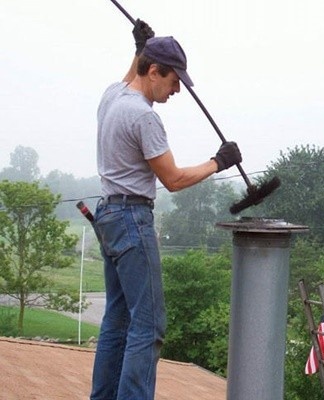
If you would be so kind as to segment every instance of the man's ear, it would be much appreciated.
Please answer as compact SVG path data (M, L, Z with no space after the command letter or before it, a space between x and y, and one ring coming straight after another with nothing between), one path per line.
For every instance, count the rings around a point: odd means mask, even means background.
M155 81L156 80L158 76L160 76L159 72L158 71L158 65L156 64L151 64L149 68L148 73L149 78L151 81Z

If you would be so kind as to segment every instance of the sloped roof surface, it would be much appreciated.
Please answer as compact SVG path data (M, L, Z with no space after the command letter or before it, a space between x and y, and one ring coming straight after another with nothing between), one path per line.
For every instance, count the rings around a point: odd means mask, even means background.
M94 350L46 343L5 338L0 338L0 398L8 400L88 400L91 384L91 378L94 355ZM226 380L193 364L174 362L161 359L158 368L156 393L155 400L226 400Z

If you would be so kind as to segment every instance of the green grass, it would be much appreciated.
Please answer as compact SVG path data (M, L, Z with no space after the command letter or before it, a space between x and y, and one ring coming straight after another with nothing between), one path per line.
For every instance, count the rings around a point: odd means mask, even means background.
M50 269L47 273L53 281L53 286L52 290L61 289L66 289L70 291L79 291L80 283L80 277L81 261L76 259L75 263L72 267L68 268L58 269ZM103 270L103 260L84 260L83 267L83 292L105 292Z
M57 339L61 342L72 341L78 342L78 320L63 315L57 312L42 309L28 308L25 311L23 336L29 338L37 337L37 336ZM7 326L8 332L12 332L17 324L19 311L18 307L10 307L0 306L0 325L2 325L0 332L1 334L6 336L5 327L2 322L9 322L8 314L10 314L10 326ZM99 331L99 327L96 325L88 323L81 323L81 341L86 341L91 337L98 337ZM7 334L12 336L12 333Z
M101 257L98 243L91 227L86 226L86 247L83 264L83 292L105 292L103 270L103 260ZM80 279L81 255L77 255L74 264L71 268L57 269L49 268L46 274L52 279L53 283L52 291L65 289L70 292L75 291L79 291ZM162 246L160 250L162 256L184 255L187 251L187 249ZM69 227L67 232L77 234L80 240L82 239L82 234L84 221L80 222L73 221Z

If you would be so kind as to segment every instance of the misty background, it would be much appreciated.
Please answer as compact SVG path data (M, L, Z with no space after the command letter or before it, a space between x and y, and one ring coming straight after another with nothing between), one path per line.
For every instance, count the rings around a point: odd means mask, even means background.
M172 35L181 43L187 55L189 72L195 84L194 90L203 102L228 140L237 140L243 156L243 167L247 173L262 171L284 151L297 145L324 146L324 54L322 49L324 34L324 3L319 0L304 1L298 0L273 1L257 0L205 0L199 1L166 0L162 3L145 0L121 0L121 4L135 18L139 17L149 23L159 36ZM2 0L0 4L0 81L1 85L0 98L0 169L9 165L11 152L19 145L34 148L39 156L38 164L43 175L57 169L80 178L96 176L96 113L100 98L107 85L123 77L130 64L135 50L131 24L110 1L58 0L54 2L47 0ZM214 155L220 144L220 139L184 86L182 92L170 99L167 104L153 106L164 122L171 147L179 167L202 162ZM236 173L233 168L228 174Z

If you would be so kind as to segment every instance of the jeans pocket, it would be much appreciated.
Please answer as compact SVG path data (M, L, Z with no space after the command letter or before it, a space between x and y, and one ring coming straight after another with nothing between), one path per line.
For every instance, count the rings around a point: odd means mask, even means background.
M132 215L137 228L140 232L144 230L144 231L148 228L154 228L154 219L153 212L147 207L141 207L138 209L134 209Z
M118 211L107 211L100 215L98 219L96 224L101 236L101 245L106 255L113 257L119 257L133 246L127 227L125 219L123 209Z

